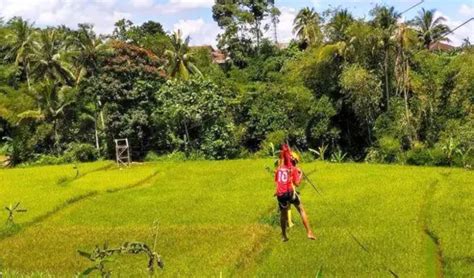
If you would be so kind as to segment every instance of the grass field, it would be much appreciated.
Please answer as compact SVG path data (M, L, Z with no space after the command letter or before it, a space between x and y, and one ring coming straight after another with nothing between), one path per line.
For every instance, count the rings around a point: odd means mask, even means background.
M280 242L276 204L273 195L272 178L264 168L272 163L268 160L238 160L221 162L167 162L138 165L122 170L106 162L79 165L79 176L72 165L5 170L0 170L0 205L20 201L28 212L16 216L15 220L21 227L13 231L0 227L0 259L7 277L27 276L35 273L63 277L70 277L88 267L91 263L78 255L77 250L92 250L95 245L107 242L111 246L117 246L126 241L143 241L153 246L153 223L158 222L158 237L156 249L165 262L165 269L157 272L157 276L255 276L314 277L321 268L324 277L390 277L387 267L402 277L474 277L474 271L474 173L460 169L434 168L357 164L302 163L303 168L323 191L323 197L317 196L309 184L304 183L300 193L317 237L316 241L307 241L301 222L294 211L296 226L291 229L289 243ZM147 275L145 256L121 256L108 264L114 275L139 277ZM349 236L349 230L371 251L365 253Z

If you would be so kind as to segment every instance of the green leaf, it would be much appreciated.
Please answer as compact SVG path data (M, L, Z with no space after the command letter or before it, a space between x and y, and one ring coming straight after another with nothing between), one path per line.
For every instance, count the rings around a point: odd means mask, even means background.
M97 270L97 267L91 267L89 268L88 268L81 273L80 275L83 276L87 276L94 271Z
M322 268L321 266L319 270L317 273L315 278L322 278L323 277L323 273Z
M89 253L79 250L76 251L80 254L79 255L87 258L90 259L92 255L93 254Z

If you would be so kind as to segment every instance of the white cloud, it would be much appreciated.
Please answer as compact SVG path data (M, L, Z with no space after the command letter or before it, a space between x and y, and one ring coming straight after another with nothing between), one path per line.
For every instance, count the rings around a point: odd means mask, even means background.
M455 46L459 46L463 43L463 39L468 38L472 41L474 40L474 21L470 21L469 23L461 27L450 34L448 36L451 42L449 43ZM453 29L457 27L462 24L464 20L453 20L449 17L442 13L443 12L436 11L435 14L435 18L439 16L443 16L446 20L445 24L451 29Z
M298 12L296 9L287 7L282 7L280 8L281 14L279 18L280 22L277 26L277 30L278 40L280 42L286 43L290 41L294 37L292 32L293 30L293 22Z
M170 0L169 3L169 4L179 6L185 8L193 8L212 7L214 4L214 0Z
M132 14L120 10L116 8L116 0L77 0L73 1L67 0L31 0L27 1L5 0L0 0L0 17L9 18L15 16L19 16L32 21L41 26L54 26L62 24L74 28L80 23L89 23L94 24L96 32L101 33L108 33L112 32L115 22L122 18L130 18Z
M474 6L470 6L466 4L464 4L459 8L459 12L461 15L468 16L474 16Z
M214 0L170 0L165 4L161 4L156 6L161 12L166 13L176 13L187 10L201 8L211 8L214 4Z
M179 20L179 23L174 24L173 28L175 31L179 29L182 31L184 36L190 36L191 40L190 45L209 45L216 46L216 37L220 30L217 25L213 22L206 22L201 18L198 19L184 20Z
M153 6L154 4L153 0L131 0L133 7L138 8L149 8Z

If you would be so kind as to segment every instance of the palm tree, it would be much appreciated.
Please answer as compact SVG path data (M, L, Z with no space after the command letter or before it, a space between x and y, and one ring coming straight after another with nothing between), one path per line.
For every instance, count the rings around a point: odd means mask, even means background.
M30 64L28 58L32 46L34 33L33 25L20 17L14 17L8 22L7 26L11 31L7 34L6 39L6 43L7 51L4 59L11 62L14 62L16 66L18 66L26 78L27 84L30 89L30 83L29 68Z
M73 35L69 36L67 45L72 49L69 54L71 57L74 65L76 80L76 85L78 85L84 76L94 76L99 69L98 61L100 56L104 55L112 51L108 44L104 43L102 39L98 37L93 30L93 26L89 24L79 24L79 29ZM105 129L105 123L102 103L98 98L89 109L86 109L82 115L94 121L95 131L95 144L98 151L100 151L99 134L99 128L98 123L100 118L100 127L103 132Z
M189 51L189 36L183 40L181 31L179 30L171 34L171 41L172 49L165 50L165 54L168 59L168 73L171 77L175 78L179 78L184 80L188 80L191 74L203 75L193 63L193 58Z
M70 49L69 54L74 64L77 73L75 74L77 77L76 83L78 84L81 80L81 79L87 75L94 75L98 69L98 63L99 57L111 51L110 47L106 44L98 37L93 30L93 26L88 24L79 24L79 29L68 37L67 45Z
M405 24L400 24L397 29L394 36L396 50L395 73L396 86L397 90L397 95L403 94L405 110L405 123L402 124L406 127L408 138L410 143L417 139L416 133L413 126L411 118L411 113L409 107L409 96L408 96L410 85L410 50L415 47L417 40L415 31Z
M435 10L426 10L423 8L418 14L415 18L412 23L417 29L418 37L422 44L424 48L429 49L432 44L436 42L443 41L449 41L449 39L445 36L450 30L448 26L443 23L447 20L442 16L435 17Z
M299 11L293 23L294 28L293 29L293 33L304 43L308 45L313 45L321 40L322 35L320 27L320 17L317 12L313 8L305 7Z
M344 41L347 39L346 32L347 28L353 23L354 19L351 13L346 9L339 9L334 12L333 16L327 25L329 36L333 42Z
M53 80L62 84L63 85L75 85L76 77L73 72L73 66L67 60L68 54L66 51L64 42L65 40L64 36L55 29L47 29L38 33L38 39L34 41L32 45L31 54L27 56L31 64L31 73L35 76L37 80Z
M372 21L373 25L378 28L382 31L382 36L381 40L384 53L384 59L382 67L383 67L384 77L386 109L389 110L390 106L390 78L389 76L390 50L392 43L391 39L397 27L397 22L401 15L395 11L394 7L389 8L385 6L377 6L371 11L371 15L374 17Z
M28 110L23 112L18 115L19 121L32 120L49 122L53 124L53 132L54 146L58 154L60 151L60 121L66 107L70 105L74 102L75 88L65 85L61 85L60 83L50 79L43 80L44 81L37 83L34 90L36 92L34 97L38 105L38 110Z

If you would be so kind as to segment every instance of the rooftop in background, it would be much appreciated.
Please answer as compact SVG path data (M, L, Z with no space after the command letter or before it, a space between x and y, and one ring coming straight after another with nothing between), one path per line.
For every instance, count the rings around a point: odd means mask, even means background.
M454 49L455 47L451 45L445 43L439 42L435 42L430 45L429 50L434 51L448 51Z
M285 49L289 47L289 43L277 43L277 47L282 50L283 49Z
M220 50L218 49L216 49L210 45L199 45L197 46L192 46L189 48L194 49L208 49L211 54L211 58L213 63L218 64L224 64L227 60L228 59L227 55Z

